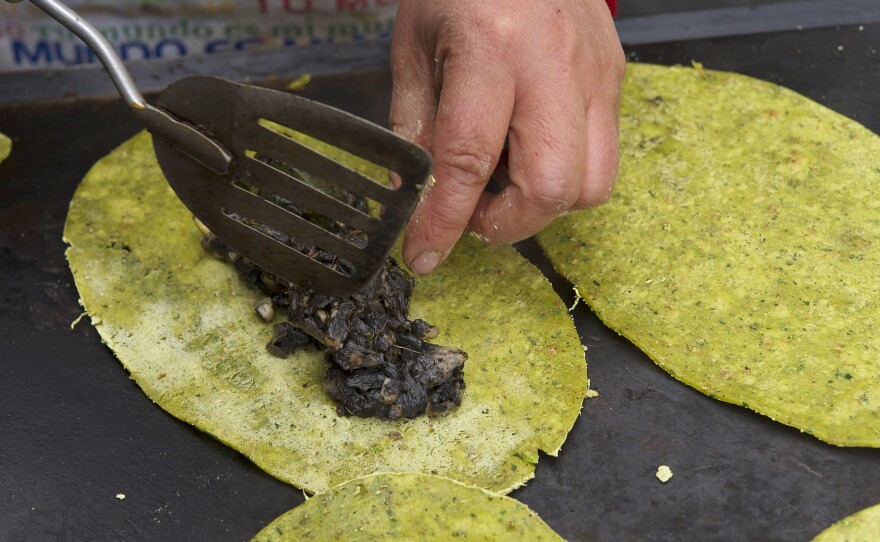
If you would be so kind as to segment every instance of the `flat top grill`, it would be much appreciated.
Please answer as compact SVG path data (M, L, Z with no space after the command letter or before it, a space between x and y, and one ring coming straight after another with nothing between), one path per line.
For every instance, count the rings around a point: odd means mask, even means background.
M137 388L85 319L72 331L69 324L80 314L75 287L64 259L61 232L68 204L77 184L93 163L140 128L115 98L107 101L75 101L0 107L0 129L14 138L13 154L0 168L0 486L0 535L1 539L245 540L283 512L303 502L303 493L266 475L239 454L160 410ZM838 449L739 407L719 403L671 379L635 347L603 326L582 304L574 312L575 323L589 351L589 374L601 397L589 401L558 458L541 457L535 480L511 494L531 506L550 526L569 540L681 540L707 538L730 540L808 540L831 523L855 511L880 502L880 449ZM630 59L668 64L701 61L708 68L738 71L788 86L880 132L880 24L833 28L630 47ZM391 80L384 70L315 78L305 94L379 122L386 119ZM555 274L532 242L518 247L543 269L566 302L572 302L570 285ZM663 485L653 475L660 464L670 465L676 476Z

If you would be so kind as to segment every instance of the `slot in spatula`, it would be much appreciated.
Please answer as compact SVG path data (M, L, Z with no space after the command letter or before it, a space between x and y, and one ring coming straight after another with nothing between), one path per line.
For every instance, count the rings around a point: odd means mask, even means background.
M413 210L433 164L427 151L377 125L337 109L295 95L211 77L188 77L175 82L160 94L156 106L147 104L115 50L91 24L57 0L28 0L81 38L96 54L132 111L152 135L158 162L171 187L196 218L229 247L266 270L286 280L327 295L348 295L363 289L382 265ZM394 172L400 180L398 188L387 187L271 127L267 120L325 143ZM375 216L339 196L338 192L370 199L381 207L381 216ZM329 231L327 224L343 225L347 235ZM316 215L324 220L308 220Z

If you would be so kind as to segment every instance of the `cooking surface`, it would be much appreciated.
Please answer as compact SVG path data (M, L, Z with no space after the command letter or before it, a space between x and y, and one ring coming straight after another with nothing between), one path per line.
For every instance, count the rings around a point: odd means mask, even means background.
M301 492L268 476L237 453L163 412L141 393L86 319L70 330L81 309L64 257L61 233L67 205L78 182L93 163L139 129L121 101L0 107L0 129L15 139L11 157L0 169L0 488L0 537L4 540L157 539L246 540L271 520L304 500ZM580 304L573 314L583 341L589 348L589 374L600 398L588 400L558 459L542 456L534 480L511 495L530 505L554 529L569 540L673 540L702 538L732 540L807 540L838 519L880 501L880 449L838 449L741 408L719 403L671 379L636 348L603 326L587 308ZM671 64L699 60L708 67L742 72L788 86L880 132L880 25L869 25L850 27L635 47L629 51L631 59ZM316 79L307 94L377 121L385 119L390 88L387 72ZM530 242L520 248L543 268L567 303L571 302L570 285L555 275ZM663 485L653 475L660 464L670 465L675 477Z

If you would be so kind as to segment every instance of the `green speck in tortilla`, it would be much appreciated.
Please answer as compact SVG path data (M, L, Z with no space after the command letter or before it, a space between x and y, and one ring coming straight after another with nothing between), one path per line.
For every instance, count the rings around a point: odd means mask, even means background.
M863 510L845 518L832 525L814 538L812 542L875 542L880 540L880 504Z
M67 256L84 305L101 336L146 394L166 411L208 433L244 454L273 476L311 492L319 492L347 480L375 472L430 472L504 493L532 478L539 450L555 456L578 415L587 386L583 349L567 310L543 275L510 247L489 248L466 238L438 271L419 280L411 306L411 317L426 319L441 330L437 341L468 351L462 405L447 417L397 421L339 417L322 387L327 364L317 350L304 350L282 360L264 350L272 330L253 313L252 303L262 295L243 284L230 266L216 260L199 246L199 230L160 173L148 135L141 133L96 164L76 191L66 223Z
M343 540L350 542L384 540L440 541L457 540L484 541L549 541L562 542L561 538L525 505L513 499L436 476L421 474L395 474L379 473L350 481L317 495L275 520L256 535L253 542L312 541Z
M539 236L540 244L559 271L576 284L581 295L607 325L627 337L676 378L713 397L747 407L836 445L880 447L880 240L880 138L855 122L784 88L737 74L698 69L631 64L624 85L621 125L621 167L616 192L608 205L564 217Z

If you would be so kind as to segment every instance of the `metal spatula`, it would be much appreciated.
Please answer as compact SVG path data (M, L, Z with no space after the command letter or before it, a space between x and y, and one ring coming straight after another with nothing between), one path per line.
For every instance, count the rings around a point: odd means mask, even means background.
M337 109L290 94L209 77L189 77L176 82L160 94L157 107L147 104L115 51L103 36L71 9L56 0L28 0L81 38L97 55L131 110L150 132L161 169L179 198L219 239L246 258L283 279L328 295L347 295L361 290L382 266L392 246L412 212L433 164L427 151L381 127ZM395 172L401 181L398 189L389 188L266 126L266 119L312 137ZM352 195L367 197L382 206L381 218L368 214L301 177L317 178ZM344 225L347 231L355 230L358 235L340 235L289 210L293 207ZM346 266L309 257L315 250L337 256ZM279 237L314 249L299 251Z

